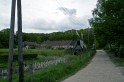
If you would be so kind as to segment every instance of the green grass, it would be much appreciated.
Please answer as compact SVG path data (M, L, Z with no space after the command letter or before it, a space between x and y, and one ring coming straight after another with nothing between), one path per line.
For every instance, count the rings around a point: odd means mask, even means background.
M27 54L31 57L30 55L38 55L51 56L61 56L66 54L68 53L64 50L57 50L43 49L45 50L41 49L23 49L23 54L27 55L25 54ZM0 49L0 68L6 68L7 66L8 61L6 60L8 60L8 56L9 50L7 49ZM32 63L34 61L36 62L40 62L48 60L49 59L43 59L45 58L37 59L39 58L35 59L37 58L33 59L35 58L30 59L32 58L27 59L29 58L24 58L24 63ZM13 58L14 62L14 66L18 65L17 64L17 60L18 58L17 53L17 49L14 49L14 60ZM6 57L3 57L4 56Z
M119 66L123 66L124 68L124 58L120 58L119 57L115 58L112 58L113 61Z
M58 50L44 49L23 49L23 54L32 54L45 55L62 55L66 53L64 51L66 50ZM8 49L0 49L0 55L8 55L9 51ZM14 55L17 55L17 49L14 49Z
M0 55L4 55L9 53L9 50L7 49L0 49Z
M115 56L113 52L107 51L108 54L111 59L117 66L121 66L124 67L124 58L118 57Z
M57 50L45 49L41 50L43 49L30 49L28 50L24 50L24 54L32 54L45 55L45 56L50 55L50 56L53 55L55 56L56 55L60 56L58 55L64 55L65 54L65 50L59 50L55 49Z
M33 82L59 82L64 79L73 74L74 74L80 69L86 66L92 58L94 54L95 53L84 52L82 53L80 54L82 55L77 56L71 55L69 59L68 60L69 62L62 64L58 64L58 65L45 68L46 69L39 70L33 73ZM29 82L29 73L26 72L24 78L25 78L25 82ZM13 82L18 82L17 75L15 75L13 79ZM5 80L0 80L0 82L7 82L7 80L3 79Z

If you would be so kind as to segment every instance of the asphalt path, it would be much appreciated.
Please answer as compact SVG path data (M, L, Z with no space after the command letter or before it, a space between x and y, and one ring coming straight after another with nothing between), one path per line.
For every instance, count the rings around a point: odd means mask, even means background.
M124 77L121 72L119 68L112 62L104 50L97 50L97 53L96 54L89 65L76 73L76 74L71 76L71 77L68 78L61 82L124 82Z

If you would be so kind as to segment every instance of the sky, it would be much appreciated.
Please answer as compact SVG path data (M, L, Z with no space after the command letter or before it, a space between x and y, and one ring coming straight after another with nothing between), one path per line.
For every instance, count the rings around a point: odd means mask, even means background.
M22 2L22 31L28 33L49 33L53 32L64 31L73 29L77 29L77 30L86 28L90 26L88 22L89 19L92 18L92 11L96 6L97 0L21 0ZM10 28L10 22L11 10L11 6L12 0L0 0L0 11L3 11L1 12L0 13L0 30L8 28ZM16 13L15 30L16 32L17 28L17 11Z

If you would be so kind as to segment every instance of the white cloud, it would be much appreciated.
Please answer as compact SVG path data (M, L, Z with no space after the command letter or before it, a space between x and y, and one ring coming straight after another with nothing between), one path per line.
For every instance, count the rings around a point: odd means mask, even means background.
M89 18L89 16L81 17L77 18L77 17L70 16L58 22L52 21L47 21L43 19L38 19L31 22L25 23L24 24L25 27L24 28L26 29L22 30L26 32L29 28L31 30L29 31L27 32L34 32L35 31L40 32L44 32L48 33L49 32L64 31L72 29L79 29L77 30L84 28L85 28L89 26L87 19Z
M92 17L92 13L91 10L93 10L95 6L97 0L22 0L22 10L23 28L23 32L43 32L45 33L57 31L63 31L71 29L78 29L85 28L89 26L88 21L88 19ZM3 11L1 12L0 13L0 30L5 28L9 27L10 23L11 7L11 0L0 0L0 11ZM67 12L64 11L66 10Z

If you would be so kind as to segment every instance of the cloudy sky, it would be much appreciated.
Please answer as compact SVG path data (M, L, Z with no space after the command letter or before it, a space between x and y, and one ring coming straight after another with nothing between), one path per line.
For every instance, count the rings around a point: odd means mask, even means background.
M22 14L23 32L34 33L47 33L60 31L64 31L74 29L81 29L89 27L88 18L89 20L92 16L92 11L96 6L97 0L22 0ZM9 28L10 24L11 8L11 1L13 0L0 0L0 30L7 28ZM16 29L17 27L17 25L15 27ZM17 21L16 20L16 25L17 23ZM17 20L17 17L16 19Z

